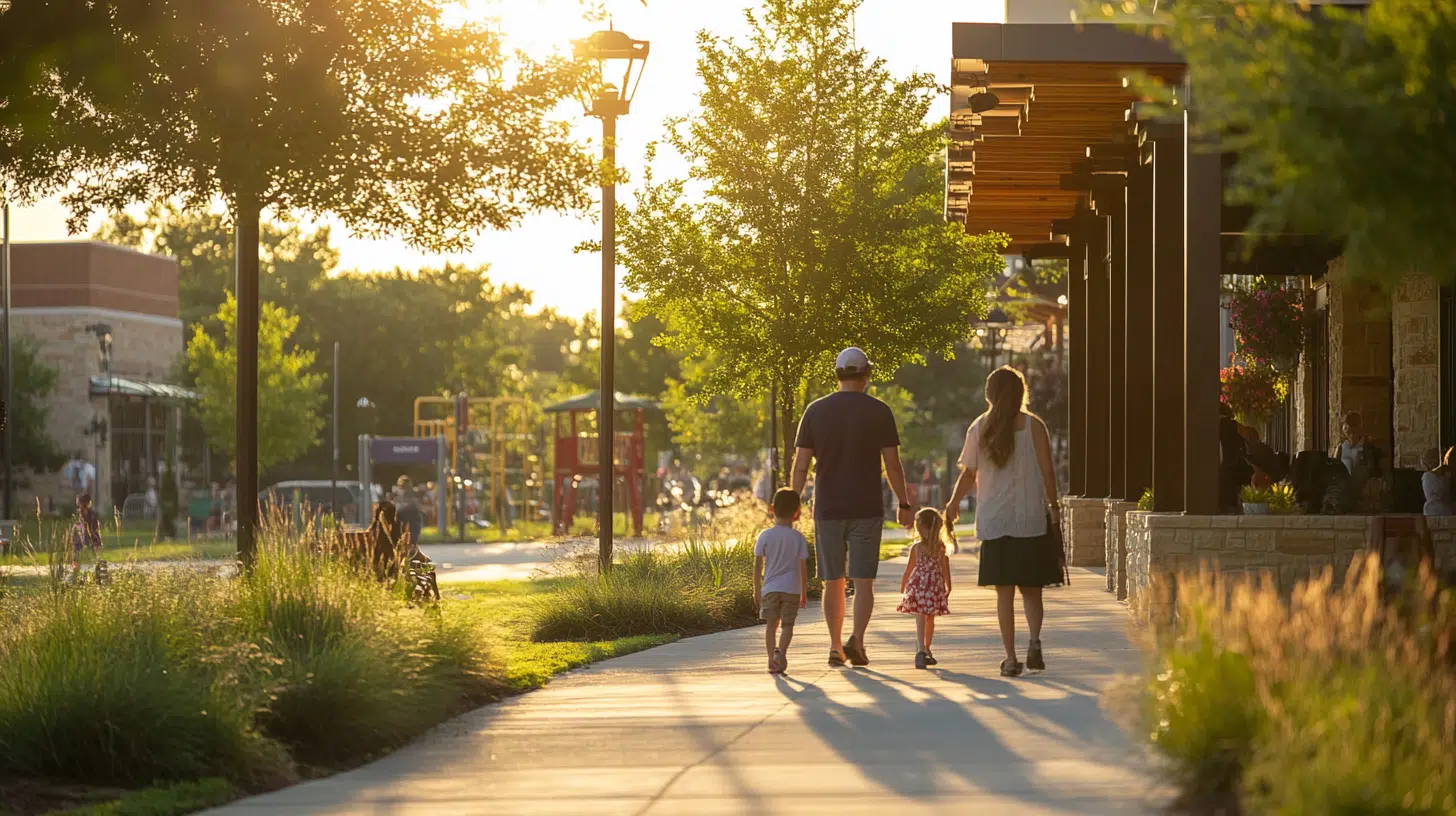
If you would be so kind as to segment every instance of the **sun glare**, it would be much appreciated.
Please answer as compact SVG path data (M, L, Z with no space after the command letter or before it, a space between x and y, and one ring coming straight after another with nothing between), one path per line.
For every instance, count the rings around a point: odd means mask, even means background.
M462 20L483 21L499 28L511 48L519 49L533 56L542 56L554 52L569 53L573 40L584 37L602 25L600 19L592 19L598 4L579 0L463 0L455 7Z

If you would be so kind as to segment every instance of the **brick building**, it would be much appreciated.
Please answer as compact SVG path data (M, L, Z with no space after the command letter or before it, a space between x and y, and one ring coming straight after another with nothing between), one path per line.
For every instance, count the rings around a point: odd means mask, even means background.
M173 260L95 241L12 244L12 339L27 338L35 344L39 362L57 371L57 386L47 403L47 432L67 456L78 453L97 468L97 504L104 512L145 491L148 479L165 467L168 439L180 446L184 437L184 404L193 394L172 384L184 350L183 325L178 316L178 266ZM29 513L38 498L43 509L62 508L73 500L71 486L58 473L20 473L15 497L17 514Z

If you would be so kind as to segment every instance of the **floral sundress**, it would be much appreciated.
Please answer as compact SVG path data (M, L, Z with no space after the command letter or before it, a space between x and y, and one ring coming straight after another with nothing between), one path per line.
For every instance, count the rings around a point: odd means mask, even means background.
M948 614L948 591L941 573L940 558L922 558L917 556L915 565L896 611L903 613L936 616Z

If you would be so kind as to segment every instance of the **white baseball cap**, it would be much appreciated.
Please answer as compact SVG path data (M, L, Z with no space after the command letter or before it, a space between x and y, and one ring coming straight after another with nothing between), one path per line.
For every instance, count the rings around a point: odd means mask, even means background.
M861 348L851 346L841 351L837 356L835 366L837 374L844 375L867 375L872 365L866 354Z

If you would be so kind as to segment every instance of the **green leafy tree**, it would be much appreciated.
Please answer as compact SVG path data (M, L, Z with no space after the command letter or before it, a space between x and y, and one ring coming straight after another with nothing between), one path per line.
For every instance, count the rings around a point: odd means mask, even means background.
M697 114L671 123L664 139L691 167L687 178L659 181L649 171L630 211L622 210L619 223L627 285L641 294L641 307L662 319L668 331L657 342L692 359L717 361L702 377L702 394L757 399L775 382L784 442L789 448L810 377L830 377L834 352L851 343L866 348L884 376L928 354L949 355L984 306L989 280L1003 268L1004 236L971 236L942 218L944 127L927 119L940 89L930 75L897 78L854 42L851 25L858 0L767 0L761 12L747 12L749 35L741 42L700 33L698 73L704 85Z
M13 401L7 408L6 422L10 424L15 453L14 464L38 473L54 471L63 464L66 456L48 432L48 399L56 390L59 374L56 368L46 365L39 357L37 343L29 337L17 336L12 338L12 363L15 369L12 390Z
M325 403L324 377L308 370L314 361L313 353L288 348L288 342L298 326L300 318L273 304L263 303L259 328L259 390L268 397L260 401L259 424L259 462L264 468L293 459L317 443L324 421L320 413ZM186 350L188 366L201 393L197 411L213 447L229 455L234 455L237 302L230 294L215 316L225 331L222 343L199 326L195 328Z
M682 366L682 380L670 379L660 400L673 441L686 461L699 457L716 463L729 456L752 456L765 446L768 423L767 394L760 394L757 399L736 397L731 395L703 395L702 383L713 366L713 361L690 361Z
M1447 193L1456 183L1456 71L1456 0L1372 0L1367 10L1345 9L1284 0L1180 0L1176 3L1137 0L1129 3L1089 3L1089 14L1124 20L1131 12L1154 18L1156 26L1143 28L1150 36L1165 37L1188 61L1194 125L1237 157L1226 193L1228 200L1255 206L1251 230L1256 237L1282 233L1320 234L1343 242L1348 272L1391 285L1413 269L1450 281L1456 268L1456 200Z
M94 210L115 211L139 201L177 200L190 208L226 200L236 234L240 333L253 345L258 319L259 224L264 210L331 215L364 237L398 233L419 247L439 251L462 250L480 228L508 228L530 210L586 207L585 183L597 168L556 112L585 83L586 67L560 57L537 62L504 49L500 33L485 23L452 22L440 0L235 0L154 0L146 3L112 2L65 3L77 27L102 34L66 44L46 61L54 130L68 138L51 146L20 131L25 148L0 160L12 164L39 156L70 171L74 181L65 194L75 231ZM238 470L243 499L238 550L251 556L253 462ZM27 179L13 168L0 172L36 189L59 175ZM256 359L239 354L240 380L256 376ZM239 391L240 410L256 411L256 392Z

